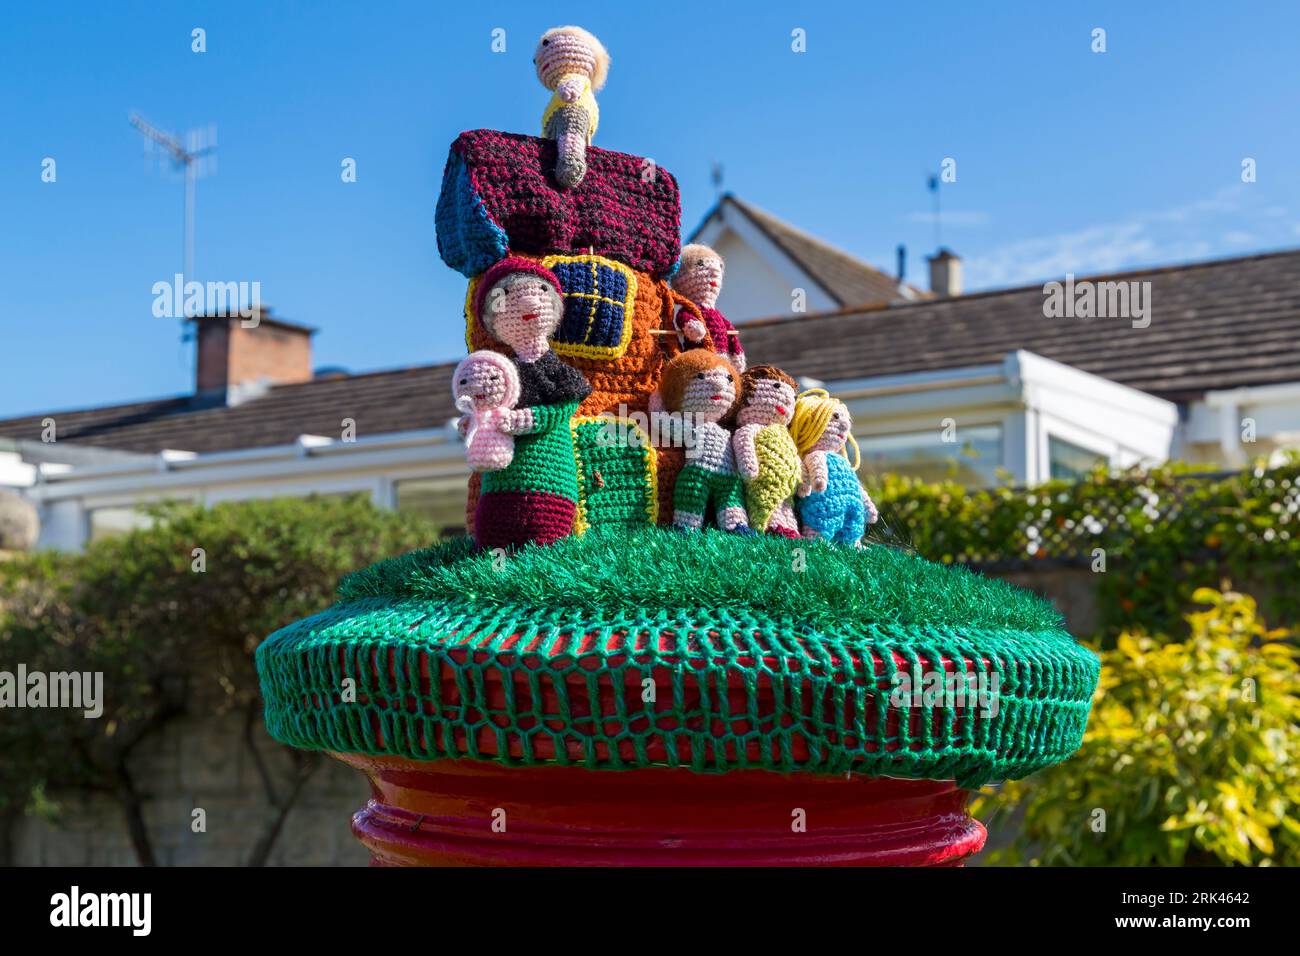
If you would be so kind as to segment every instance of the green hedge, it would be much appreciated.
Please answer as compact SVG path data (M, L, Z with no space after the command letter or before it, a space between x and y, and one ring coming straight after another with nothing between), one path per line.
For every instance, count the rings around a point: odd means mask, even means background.
M1071 758L1030 778L982 794L975 811L993 828L1014 827L1014 839L986 862L1084 866L1300 865L1300 700L1295 693L1300 674L1300 659L1284 631L1268 629L1250 596L1201 589L1192 597L1207 607L1188 615L1188 638L1177 643L1136 632L1121 634L1114 649L1102 653L1102 674L1082 748Z
M967 563L990 570L1064 564L1100 570L1099 548L1105 569L1098 582L1106 643L1125 628L1175 636L1185 632L1183 617L1197 588L1229 581L1258 595L1269 618L1287 626L1300 621L1300 536L1300 460L1280 467L1206 476L1180 464L1121 472L1097 471L1078 481L1054 481L1029 489L1012 488L968 489L953 482L933 483L891 475L867 480L883 516L873 535L882 542L910 547L925 557L944 562Z
M61 708L6 710L0 722L0 813L27 805L34 791L78 789L128 796L126 754L173 716L261 708L252 651L268 633L331 603L338 578L372 562L431 542L434 529L407 515L377 509L366 497L288 498L221 504L208 508L185 505L160 505L155 525L94 542L82 553L36 552L0 562L0 671L25 664L29 672L102 672L105 709L100 719L84 719L80 710Z

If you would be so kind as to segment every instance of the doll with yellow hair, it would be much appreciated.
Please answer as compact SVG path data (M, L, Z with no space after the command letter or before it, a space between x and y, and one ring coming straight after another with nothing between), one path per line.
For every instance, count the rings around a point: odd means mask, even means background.
M537 76L544 86L554 93L542 116L542 137L557 141L556 180L562 187L573 188L580 184L587 172L586 151L598 128L599 112L594 93L603 87L611 58L598 39L586 30L572 25L548 29L540 39L534 58Z
M856 475L860 462L860 452L851 432L851 419L846 406L821 389L811 389L798 396L790 430L802 463L802 481L796 492L796 507L802 536L811 539L820 539L852 546L859 546L867 525L878 520L878 510ZM851 444L855 459L850 463L847 448Z

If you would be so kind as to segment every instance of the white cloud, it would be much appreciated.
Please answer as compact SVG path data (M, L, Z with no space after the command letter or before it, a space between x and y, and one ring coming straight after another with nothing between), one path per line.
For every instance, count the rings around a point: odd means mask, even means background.
M1284 221L1286 209L1277 205L1259 206L1245 184L1233 184L1210 197L1163 209L1138 213L1124 222L1090 226L1058 234L1008 243L966 260L966 271L970 288L988 288L1025 284L1066 274L1082 275L1115 272L1151 264L1171 264L1223 254L1239 253L1243 247L1263 248L1291 243ZM1294 224L1290 232L1300 236L1300 224Z
M972 227L985 225L992 221L992 217L986 212L979 210L942 210L938 217L942 226ZM933 211L915 211L905 215L901 218L907 222L932 225L937 217Z

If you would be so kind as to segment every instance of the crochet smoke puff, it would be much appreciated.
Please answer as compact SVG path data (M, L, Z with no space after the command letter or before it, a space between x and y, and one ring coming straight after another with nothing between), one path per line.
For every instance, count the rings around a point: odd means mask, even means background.
M737 416L738 427L732 440L737 468L744 482L746 505L752 527L757 531L769 531L788 537L800 537L791 499L800 481L801 463L797 449L787 427L794 413L797 385L791 377L774 366L760 365L749 369L742 377L741 406Z
M712 511L719 527L727 531L744 532L749 531L742 484L736 471L730 433L727 427L734 413L741 389L739 376L729 362L705 350L692 350L679 355L666 364L660 387L661 405L673 439L686 445L685 463L677 476L674 493L673 525L682 530L693 531L702 527Z
M553 94L542 116L542 135L557 142L555 177L558 184L565 188L573 188L581 183L587 171L586 151L596 132L599 120L599 110L593 93L603 87L611 59L600 41L586 30L571 25L547 30L540 39L534 58L538 78Z
M475 540L483 548L511 548L531 542L547 545L573 532L579 496L578 473L571 419L591 388L580 372L564 364L549 347L548 340L558 327L563 313L563 301L555 275L529 260L506 259L487 272L476 297L481 319L492 335L513 351L520 381L519 407L509 413L501 427L516 438L514 458L506 468L484 473L474 519Z
M502 470L512 462L514 451L514 439L504 428L520 395L520 381L517 366L507 357L495 351L481 350L472 353L458 364L453 373L452 388L456 406L468 420L465 427L466 459L471 470L477 472Z
M852 423L847 407L821 389L811 389L801 394L797 400L790 432L802 461L802 480L796 495L796 509L803 537L853 546L860 543L867 526L878 519L877 509L855 474L860 464L860 453L851 432ZM853 448L854 460L851 465L846 453L849 445Z
M695 304L699 313L698 317L685 310L679 313L676 320L678 328L687 340L696 345L704 345L706 336L716 353L728 359L741 374L746 370L746 357L733 324L715 307L721 290L725 267L723 258L709 247L699 244L690 244L682 248L679 268L671 280L673 288Z

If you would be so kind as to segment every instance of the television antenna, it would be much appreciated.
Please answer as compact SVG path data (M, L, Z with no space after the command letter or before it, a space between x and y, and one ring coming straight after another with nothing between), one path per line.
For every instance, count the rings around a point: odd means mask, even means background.
M144 137L146 154L157 152L169 158L174 168L183 170L185 183L183 231L184 263L183 281L187 281L194 275L194 223L195 189L197 179L216 172L216 125L210 124L204 129L191 130L185 134L184 143L175 135L157 128L137 113L131 113L130 122Z
M942 248L941 235L940 176L932 174L927 177L927 187L933 197L933 216L935 236L935 250Z

